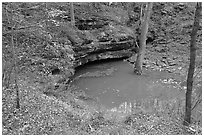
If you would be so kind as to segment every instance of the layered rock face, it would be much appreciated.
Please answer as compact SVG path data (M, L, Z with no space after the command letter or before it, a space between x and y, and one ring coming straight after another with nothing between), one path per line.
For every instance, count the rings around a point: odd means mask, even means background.
M75 52L75 58L74 67L76 67L82 65L91 61L93 61L105 59L119 58L128 57L132 56L134 53L132 49L134 48L134 40L127 40L129 41L113 42L105 42L93 43L80 47L77 48Z
M134 54L135 44L134 34L132 30L130 28L115 24L109 23L109 24L102 27L102 28L91 30L79 30L78 28L70 26L67 26L67 30L63 30L64 32L64 36L65 34L69 41L70 39L73 48L75 61L74 62L74 67L77 67L86 63L93 61L105 59L119 58L128 57L132 56ZM96 25L98 23L96 22L92 24Z

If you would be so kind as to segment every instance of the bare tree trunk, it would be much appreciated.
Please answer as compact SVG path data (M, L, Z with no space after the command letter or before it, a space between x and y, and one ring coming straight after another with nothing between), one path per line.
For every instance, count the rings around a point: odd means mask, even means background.
M143 4L141 4L140 9L140 24L142 24L143 20Z
M15 33L13 32L15 31L14 28L16 27L17 21L16 23L13 19L12 21L13 17L12 19L14 13L12 9L11 14L11 20L8 19L8 23L10 24L11 28L11 45L10 45L12 48L12 55L13 53L12 61L13 59L11 66L10 70L11 69L9 73L13 73L12 72L12 68L14 68L14 83L15 85L14 90L16 90L16 108L19 109L20 107L20 103L19 92L17 80L17 70L16 61L17 57L15 51L14 36ZM6 14L8 18L8 14L6 10ZM11 75L10 77L11 74L9 76L9 82L10 80L10 79Z
M9 25L10 23L12 27L11 29L12 33L11 34L11 43L13 58L13 62L12 64L14 68L14 82L15 86L14 88L16 91L16 108L19 109L20 107L20 103L19 92L17 80L17 69L16 60L17 58L15 50L14 37L15 32L14 34L14 28L16 27L16 23L18 22L14 22L12 19L10 22L9 20ZM14 15L13 10L11 16L14 16L12 15L13 13Z
M71 9L70 7L71 11L71 25L74 26L75 26L75 22L74 11L74 7L73 2L69 3L71 4Z
M146 38L148 30L148 27L150 16L151 11L153 3L152 2L148 2L146 6L145 12L144 14L144 18L141 25L142 25L141 33L140 38L139 46L139 50L136 61L135 60L134 72L139 75L143 74L142 73L142 66L145 52L146 46Z
M191 123L191 112L192 108L191 103L192 90L193 86L193 77L195 68L196 52L196 42L197 32L199 28L199 24L201 17L202 3L200 2L198 2L196 8L195 14L194 23L191 35L190 50L190 63L188 71L187 84L186 98L185 115L183 124L187 126L188 125Z
M12 47L13 57L14 71L14 79L15 85L14 89L16 90L16 101L17 105L16 103L16 108L19 109L20 107L20 103L19 92L17 80L17 67L16 69L17 65L16 67L16 61L17 57L15 51L14 37L14 33L12 33L11 36L11 43ZM13 30L13 28L15 25L12 27L12 32Z

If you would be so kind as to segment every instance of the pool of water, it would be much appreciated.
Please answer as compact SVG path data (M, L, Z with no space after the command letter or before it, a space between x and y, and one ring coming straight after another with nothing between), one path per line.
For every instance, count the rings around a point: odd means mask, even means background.
M148 97L164 99L165 100L179 97L183 97L184 95L178 87L178 84L181 79L181 77L177 75L164 72L148 70L145 69L143 75L139 76L133 73L133 66L129 63L122 60L117 61L105 62L87 64L78 68L75 75L75 79L72 84L73 84L86 92L86 94L92 97L97 99L99 103L109 108L117 107L121 104L125 102L132 102L136 100L140 100L150 98Z

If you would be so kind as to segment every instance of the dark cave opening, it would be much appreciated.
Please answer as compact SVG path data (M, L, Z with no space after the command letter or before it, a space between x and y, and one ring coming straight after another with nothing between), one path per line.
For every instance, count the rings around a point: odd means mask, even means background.
M89 62L79 66L75 68L76 71L82 68L87 65L92 65L101 63L114 62L119 61L130 58L128 57L122 57L120 58L114 58L104 59L92 61Z

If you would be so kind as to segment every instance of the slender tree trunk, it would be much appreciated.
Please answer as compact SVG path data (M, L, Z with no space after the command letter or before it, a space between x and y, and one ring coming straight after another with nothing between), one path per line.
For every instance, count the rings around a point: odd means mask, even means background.
M10 23L12 27L11 29L12 33L11 34L11 43L13 58L13 64L12 64L14 68L14 84L15 84L14 88L16 91L16 108L19 109L20 107L20 103L19 92L18 85L17 81L18 83L17 76L17 69L16 60L17 58L15 50L14 37L15 32L14 34L14 28L16 27L16 23L18 22L14 22L12 19L10 22L9 20L9 25ZM14 14L13 10L11 15L12 16L13 16L12 14Z
M188 125L191 123L191 112L192 108L191 103L191 99L193 84L193 78L195 66L196 54L196 42L197 32L199 28L199 24L201 17L202 3L200 2L198 2L196 8L195 14L194 23L191 35L190 48L190 63L188 71L187 84L186 98L185 115L183 124L187 126Z
M140 26L142 24L143 20L143 4L141 4L140 9Z
M70 7L71 11L71 25L74 26L75 26L75 22L74 11L74 7L73 2L69 3L71 4L71 9Z
M15 85L14 89L16 90L16 101L17 105L16 103L16 108L19 109L20 107L20 103L19 92L17 80L17 67L16 69L17 65L16 67L16 61L17 57L15 51L14 37L14 33L11 33L11 43L12 47L13 57L14 71L14 81ZM12 32L13 30L13 28L15 25L12 27Z
M14 28L16 27L17 21L16 23L13 19L12 21L13 17L12 19L14 13L12 9L11 17L12 16L10 21L8 18L8 23L12 26L11 31L11 45L10 45L12 48L12 54L13 54L11 67L13 67L14 69L14 81L15 87L14 85L14 90L16 90L16 108L19 109L20 107L20 103L19 92L17 80L17 71L16 60L17 58L15 50L14 37L15 32L14 34ZM6 15L8 16L8 14L6 11ZM11 74L12 72L12 68L11 69ZM10 80L10 75L9 78Z
M146 6L145 12L144 14L144 18L141 25L142 25L141 33L140 38L139 47L139 51L137 55L137 58L135 62L134 71L136 74L141 75L142 73L142 66L145 52L146 46L146 38L148 30L148 27L150 16L151 11L153 3L152 2L148 2Z

